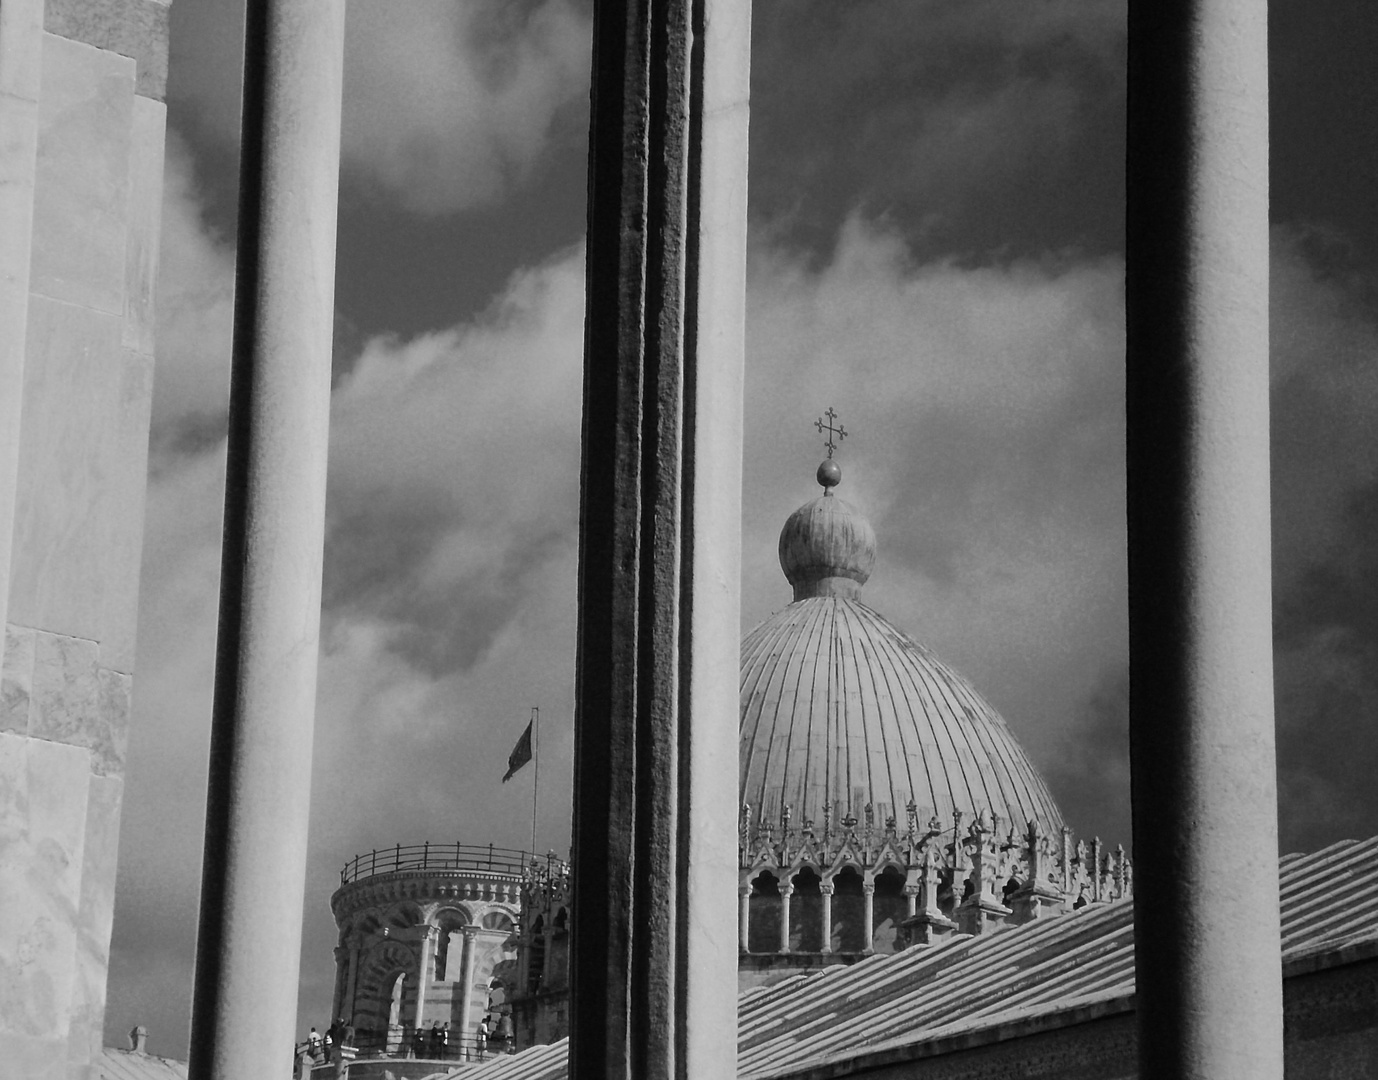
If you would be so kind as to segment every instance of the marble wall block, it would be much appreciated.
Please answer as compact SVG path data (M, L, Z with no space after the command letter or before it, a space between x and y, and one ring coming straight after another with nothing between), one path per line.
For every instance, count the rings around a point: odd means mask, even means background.
M0 241L0 363L0 627L8 621L8 595L5 586L9 575L18 466L23 375L26 336L33 205L39 123L43 0L6 0L0 7Z
M160 247L160 233L165 147L166 107L160 102L136 96L132 104L128 219L125 274L125 324L122 345L150 357L154 354L155 304Z
M133 60L45 33L34 211L31 291L123 317L135 66Z
M77 0L47 0L44 21L45 28L51 33L135 59L137 63L137 93L161 101L165 92L168 44L169 0Z
M0 7L0 95L13 95L28 101L38 102L41 82L41 39L44 16L44 0L6 0Z
M31 297L9 604L10 622L95 641L100 639L112 509L124 514L128 508L113 507L103 496L119 464L110 460L120 419L116 414L123 379L120 317L35 295Z
M101 523L101 544L97 550L101 580L99 620L100 665L130 674L134 669L138 603L147 482L147 463L154 366L153 354L123 349L119 388L108 410L109 427L97 511Z
M68 1035L69 1058L75 1064L87 1062L102 1050L110 936L112 931L123 780L115 777L93 776L89 784L79 908L76 932L74 976Z
M51 1042L54 1058L65 1060L73 982L90 775L86 749L0 732L0 1044L8 1045L7 1035Z
M100 667L98 646L92 641L41 632L35 634L34 661L31 695L30 735L43 739L84 747L91 752L90 770L98 776L122 776L126 752L132 679L129 675Z
M29 732L35 640L35 632L27 628L10 625L5 628L3 666L0 670L0 730L24 736Z

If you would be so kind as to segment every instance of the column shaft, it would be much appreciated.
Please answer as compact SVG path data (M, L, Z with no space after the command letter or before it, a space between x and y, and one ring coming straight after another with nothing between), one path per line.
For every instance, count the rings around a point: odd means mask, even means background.
M349 951L343 944L335 948L334 953L336 968L330 1019L332 1023L335 1017L342 1015L344 1004L346 980L348 976Z
M247 9L238 242L220 606L202 885L189 1066L192 1080L237 1080L280 1073L294 1043L318 647L329 406L344 10L339 0L250 0Z
M874 883L868 882L863 884L863 952L868 953L873 952L874 924Z
M831 909L834 886L825 884L821 889L822 902L821 907L822 934L821 941L821 952L825 954L831 953L831 940L832 914Z
M574 1080L734 1076L736 1018L736 957L731 890L737 867L736 773L747 122L750 4L741 0L601 0L595 6L591 129L576 723L570 1070Z
M460 1024L458 1036L467 1056L468 1048L472 1046L476 1027L471 1031L471 1019L474 973L474 960L476 928L467 926L462 929L461 970L460 974L461 988Z
M1144 1077L1280 1080L1283 1064L1271 634L1268 405L1268 141L1266 5L1249 0L1131 0L1127 252L1128 523L1131 675L1131 741L1140 1075Z
M791 898L794 890L792 885L782 885L780 889L781 904L780 909L779 936L779 952L783 954L791 952L790 943L790 930Z
M353 1026L355 1022L355 1001L357 986L357 973L360 955L360 947L355 944L350 947L349 960L349 967L343 1004L343 1010L340 1014L349 1025Z
M413 1028L420 1029L424 1025L425 1001L432 984L432 974L435 956L435 947L439 928L434 926L425 926L420 943L420 955L417 982L417 992L414 1013Z
M752 890L750 885L739 887L738 945L740 953L747 953L749 949L750 911L750 899Z

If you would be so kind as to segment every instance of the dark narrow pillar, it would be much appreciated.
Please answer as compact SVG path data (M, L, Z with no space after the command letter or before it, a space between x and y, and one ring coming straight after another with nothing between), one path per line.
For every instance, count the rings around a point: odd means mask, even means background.
M596 5L590 172L575 767L571 1075L577 1079L728 1077L735 1075L737 765L740 503L747 125L750 4L734 0L607 0Z
M247 6L238 240L221 591L200 912L189 1063L191 1080L236 1080L283 1075L294 1041L305 872L319 628L329 407L344 20L342 0L249 0Z
M1266 5L1256 0L1131 0L1128 185L1128 490L1132 752L1139 1044L1142 1077L1281 1080L1283 1059L1271 635L1268 404L1268 155Z

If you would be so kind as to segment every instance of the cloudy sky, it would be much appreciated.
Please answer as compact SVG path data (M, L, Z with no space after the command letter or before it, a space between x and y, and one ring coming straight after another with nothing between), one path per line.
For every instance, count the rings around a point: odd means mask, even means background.
M1078 830L1128 845L1122 275L1125 28L1123 0L755 0L753 51L743 621L747 628L790 600L773 552L780 523L808 497L822 448L811 421L831 404L846 422L843 494L873 518L880 558L864 597L966 674L1009 720ZM300 772L314 790L299 1025L328 1022L335 932L327 903L342 864L359 850L423 841L528 844L532 770L502 786L505 758L535 705L543 715L539 847L568 850L574 637L584 193L590 3L579 0L350 0L348 20L332 445L316 751ZM1377 10L1369 0L1272 0L1274 513L1276 676L1283 850L1378 832L1378 439L1378 178ZM107 1017L108 1039L144 1021L156 1052L185 1055L208 747L231 304L241 6L221 0L175 0L160 315L136 690Z

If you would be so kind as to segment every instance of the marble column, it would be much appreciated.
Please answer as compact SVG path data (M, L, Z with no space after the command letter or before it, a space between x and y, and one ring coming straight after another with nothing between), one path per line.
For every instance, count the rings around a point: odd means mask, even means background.
M873 881L865 881L862 886L863 896L863 937L864 943L863 952L869 955L873 950L874 926L874 900L875 886Z
M343 1010L340 1014L350 1026L354 1026L355 1003L357 988L357 976L361 950L357 940L351 943L349 949L349 966L343 1003Z
M749 884L739 885L738 940L739 950L742 954L749 952L750 908L750 899L753 887Z
M345 988L349 973L349 951L343 943L334 949L334 957L336 965L334 988L332 995L331 1018L332 1024L335 1017L343 1015L346 992Z
M419 1030L425 1025L425 1001L432 985L437 941L439 936L439 927L428 925L422 928L419 951L420 955L417 982L417 991L413 1027Z
M1270 582L1269 430L1267 5L1251 0L1130 0L1127 261L1128 530L1131 685L1130 696L1138 1045L1141 1077L1279 1080L1283 1074Z
M821 942L821 952L825 954L831 954L832 918L832 899L836 887L831 882L820 885L820 892L822 901L821 908L822 935Z
M460 1042L466 1049L471 1046L474 1032L471 1028L471 1018L475 961L477 926L467 925L462 928L462 940L460 973L461 993L459 1035Z
M250 0L247 7L238 240L221 589L202 885L189 1064L191 1080L233 1080L277 1074L289 1056L295 1034L318 647L330 382L344 9L339 0Z
M573 905L570 1070L574 1077L734 1076L736 1015L736 946L731 886L737 871L737 756L742 394L745 298L746 177L750 4L744 0L602 0L595 5L590 154L573 842Z
M779 887L780 900L779 943L778 951L782 954L790 953L790 926L791 900L794 890L794 885L786 883Z

